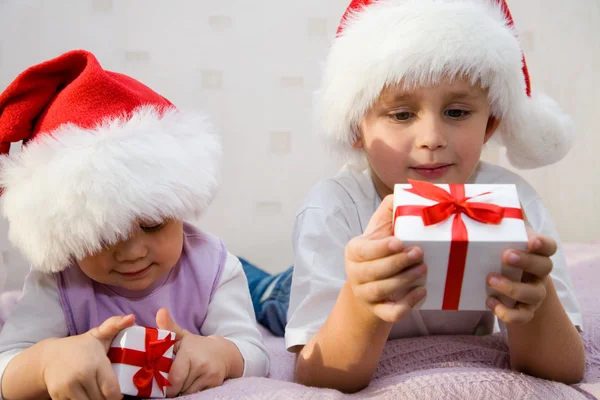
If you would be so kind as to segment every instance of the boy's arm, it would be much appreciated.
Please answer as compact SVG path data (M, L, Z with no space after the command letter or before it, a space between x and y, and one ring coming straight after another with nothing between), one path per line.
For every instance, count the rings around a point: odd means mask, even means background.
M546 263L551 263L552 269L549 275L545 276L541 283L545 290L546 296L527 324L506 323L512 368L539 377L567 383L578 383L583 377L585 365L585 355L582 341L578 330L581 326L582 319L578 303L574 295L567 265L562 250L560 239L549 214L538 197L524 208L526 221L530 227L533 235L540 234L555 241L549 244L547 239L542 239L542 247L531 252L543 256L551 256L550 260L534 256L527 255L521 260L523 268L540 269ZM529 275L524 282L535 280L535 275Z
M392 325L385 323L357 301L347 280L345 269L345 247L353 236L362 232L361 227L356 227L341 209L331 212L322 208L313 207L302 210L296 218L293 235L295 258L286 332L286 345L290 351L296 352L295 381L308 386L333 388L346 392L355 392L368 385L388 337Z
M511 366L515 369L528 374L542 378L572 384L579 382L583 377L585 365L585 358L583 346L579 333L567 315L558 297L551 278L547 277L545 284L547 294L545 299L534 315L533 319L525 325L513 324L507 324L508 338L511 362Z
M368 386L376 367L390 332L392 325L379 319L361 303L355 297L350 286L346 283L343 287L333 309L325 323L314 337L299 351L296 359L295 378L296 382L311 386L334 388L344 392L356 392Z
M404 249L400 241L391 237L393 197L384 198L361 236L352 239L345 248L344 263L348 276L339 293L336 301L325 322L297 357L295 380L306 385L332 388L347 392L355 392L367 386L375 370L393 324L408 315L425 294L424 289L412 288L414 281L424 276L426 269L412 268L422 262L422 252L417 249Z
M13 394L19 393L30 394L29 398L42 398L48 396L43 382L39 373L35 367L40 365L39 360L47 339L64 337L68 336L68 331L58 296L55 278L51 275L41 273L33 270L27 277L25 282L23 296L10 314L0 333L0 398L11 398Z
M228 253L220 281L209 305L206 318L201 328L202 336L214 336L227 339L227 344L233 344L229 346L228 357L232 366L231 370L234 378L242 376L255 376L262 377L267 375L269 371L269 357L263 342L262 336L257 326L247 281L240 262L236 257Z

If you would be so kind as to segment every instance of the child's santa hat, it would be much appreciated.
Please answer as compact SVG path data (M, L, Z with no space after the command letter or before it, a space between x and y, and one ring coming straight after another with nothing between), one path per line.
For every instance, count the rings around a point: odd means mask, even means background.
M169 101L141 83L127 76L104 70L92 54L85 51L72 51L54 59L29 68L18 76L0 96L0 166L0 183L3 212L10 222L9 238L39 270L50 272L60 271L68 266L73 258L80 259L101 249L103 244L112 243L127 237L138 218L158 223L167 217L183 220L198 217L211 201L218 187L221 147L220 140L204 116L196 113L178 111ZM9 155L10 144L21 141L24 145L21 152Z
M557 162L567 154L574 141L574 128L571 120L551 98L541 94L531 94L528 70L513 25L512 17L504 0L353 0L344 16L326 62L322 87L318 94L318 111L325 134L342 153L350 156L360 154L351 146L357 137L359 123L387 85L402 83L408 87L436 83L443 77L468 76L474 83L478 81L489 89L489 98L493 115L500 118L502 122L494 138L507 148L507 157L514 166L521 168L533 168Z

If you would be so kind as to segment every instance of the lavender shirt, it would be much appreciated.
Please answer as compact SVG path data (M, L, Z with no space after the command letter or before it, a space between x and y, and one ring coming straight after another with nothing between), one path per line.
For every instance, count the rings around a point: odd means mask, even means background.
M56 274L59 296L70 335L81 334L99 325L111 316L135 314L137 325L152 327L156 326L155 320L157 311L161 308L167 308L173 319L179 326L195 334L199 334L207 313L208 307L220 279L227 253L224 245L219 239L188 224L184 224L184 236L183 249L180 259L172 270L165 274L148 288L141 291L133 291L96 282L89 278L76 265Z

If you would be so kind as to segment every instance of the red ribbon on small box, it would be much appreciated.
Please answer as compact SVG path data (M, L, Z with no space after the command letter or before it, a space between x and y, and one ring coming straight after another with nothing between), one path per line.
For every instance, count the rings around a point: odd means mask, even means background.
M467 256L469 239L467 229L462 218L463 213L472 219L485 224L498 224L505 218L524 219L521 208L501 207L493 204L468 201L473 198L488 194L488 192L471 197L465 197L465 186L461 184L450 184L450 192L428 182L408 180L412 187L411 189L403 189L409 192L431 200L437 201L439 203L431 206L415 206L409 205L396 207L394 215L394 228L396 218L402 216L420 216L425 226L437 224L455 215L452 225L452 235L447 274L442 306L442 310L458 310Z
M111 347L107 354L112 364L113 363L132 365L141 367L133 377L133 382L138 390L137 396L146 398L151 396L152 392L152 383L154 378L162 392L165 393L164 387L171 386L170 382L160 373L163 372L168 373L171 367L172 362L172 358L162 356L178 341L169 339L170 335L163 339L158 340L158 329L145 327L145 351L142 351L124 348Z

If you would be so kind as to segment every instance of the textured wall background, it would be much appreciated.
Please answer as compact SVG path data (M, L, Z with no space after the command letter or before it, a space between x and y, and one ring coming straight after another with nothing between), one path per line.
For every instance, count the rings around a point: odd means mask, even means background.
M274 0L214 0L0 0L0 89L4 89L24 68L75 48L85 48L95 53L105 68L129 74L150 86L180 107L206 110L224 137L225 150L223 186L211 208L199 223L203 228L223 237L233 253L247 258L272 271L281 270L292 263L291 232L294 215L307 192L316 181L336 172L340 165L322 147L312 123L311 96L319 84L320 68L348 0L305 0L301 2ZM559 164L542 170L523 173L541 193L554 216L565 241L588 241L600 239L600 218L595 209L600 193L600 180L594 163L600 143L598 124L595 118L600 109L600 82L595 73L600 65L600 2L596 0L511 0L510 4L529 62L534 90L542 90L554 96L575 117L580 129L579 143L569 157ZM8 243L6 221L0 221L0 260L9 268L7 288L19 287L29 266ZM487 149L485 158L506 164L502 155L496 149Z

